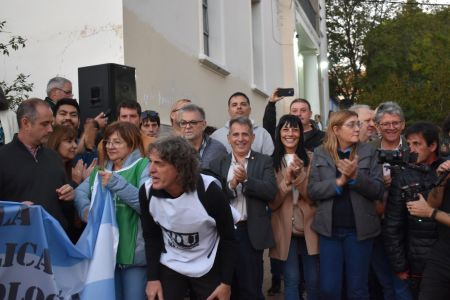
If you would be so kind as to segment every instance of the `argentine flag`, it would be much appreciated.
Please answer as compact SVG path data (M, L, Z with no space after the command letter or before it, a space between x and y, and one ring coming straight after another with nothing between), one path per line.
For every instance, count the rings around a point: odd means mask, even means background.
M40 206L26 206L16 202L10 202L0 201L0 295L9 300L22 299L70 299L71 295L79 294L82 299L115 299L114 274L118 241L118 230L115 217L115 209L110 192L100 186L93 194L93 201L86 228L76 245L73 245L58 222Z

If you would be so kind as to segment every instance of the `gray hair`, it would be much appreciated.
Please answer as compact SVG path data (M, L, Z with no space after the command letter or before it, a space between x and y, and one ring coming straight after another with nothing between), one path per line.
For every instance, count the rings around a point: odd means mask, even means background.
M51 79L50 79L47 85L47 90L46 88L47 96L50 96L51 91L56 88L63 88L64 84L69 83L71 84L71 81L63 77L55 77Z
M201 116L201 117L204 121L206 118L205 112L204 109L199 106L195 104L191 103L182 107L182 108L178 110L177 115L177 120L180 120L181 116L184 112L198 112Z
M250 134L253 134L253 125L250 119L246 117L242 116L241 116L234 118L229 121L229 133L231 130L232 125L236 123L242 125L248 126L250 130Z
M394 115L398 115L401 119L403 121L405 120L403 111L399 105L396 102L390 101L381 103L377 108L376 107L374 119L375 123L379 123L382 117L386 114Z
M174 166L178 173L176 180L177 182L182 188L184 192L191 192L196 190L198 177L200 169L199 165L200 165L197 152L184 138L177 136L171 136L161 137L149 146L148 153L152 154L154 151L163 160Z
M364 109L371 110L371 107L369 105L363 104L356 104L352 105L349 109L350 110L358 113L359 110Z
M43 105L50 109L50 108L47 103L43 100L38 98L32 98L25 100L20 103L17 110L16 115L19 128L21 128L21 121L23 118L27 118L32 124L37 118L37 108L39 105Z

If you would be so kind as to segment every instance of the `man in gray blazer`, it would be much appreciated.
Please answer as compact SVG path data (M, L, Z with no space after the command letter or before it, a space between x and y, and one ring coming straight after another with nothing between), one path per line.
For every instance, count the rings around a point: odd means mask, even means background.
M272 160L270 157L250 150L255 137L252 126L252 122L246 117L238 117L231 120L229 126L228 140L232 149L231 153L220 159L210 162L210 169L224 178L227 183L226 190L232 206L241 213L236 231L239 244L238 262L234 277L232 288L232 299L264 299L262 292L263 266L263 250L274 245L273 235L270 218L268 212L267 203L273 200L277 191L277 187Z

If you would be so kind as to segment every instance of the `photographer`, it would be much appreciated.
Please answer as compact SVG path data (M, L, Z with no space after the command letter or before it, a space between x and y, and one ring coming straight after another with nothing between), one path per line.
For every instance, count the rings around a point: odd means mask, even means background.
M450 170L450 160L447 160L438 167L437 172L439 176L443 176L447 175L441 184L433 189L428 195L427 202L420 194L420 201L407 202L407 207L410 214L417 217L429 217L437 221L439 234L438 240L431 250L428 256L422 282L420 288L420 294L419 299L450 299L450 257L448 254L450 251L450 175L447 174Z
M387 202L383 227L385 249L391 264L392 269L401 280L409 282L413 298L417 298L421 279L425 263L425 259L437 238L436 222L430 218L418 218L408 214L405 203L416 200L413 194L419 190L427 195L427 188L437 180L436 168L444 161L438 158L439 136L439 130L435 125L425 122L417 122L406 130L405 136L412 153L417 154L417 160L414 165L408 164L391 167L392 182Z

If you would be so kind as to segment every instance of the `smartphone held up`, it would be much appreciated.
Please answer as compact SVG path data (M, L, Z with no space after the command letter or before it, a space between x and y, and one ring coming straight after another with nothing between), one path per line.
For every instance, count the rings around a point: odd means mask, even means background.
M287 97L294 96L294 88L278 88L276 92L276 95L279 97Z

